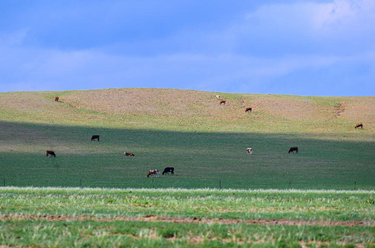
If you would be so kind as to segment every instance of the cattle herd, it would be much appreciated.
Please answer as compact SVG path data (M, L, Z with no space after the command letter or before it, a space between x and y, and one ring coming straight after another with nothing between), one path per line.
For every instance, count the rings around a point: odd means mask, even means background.
M153 169L148 171L147 177L154 176L159 176L159 170L155 169ZM163 172L162 175L169 174L174 174L174 167L166 167ZM223 100L220 95L216 95L216 99L218 99L220 105L226 105L226 100ZM47 150L46 153L46 157L51 156L56 157L56 156L55 152L51 150ZM292 153L294 152L298 153L298 147L290 147L288 153ZM92 141L96 140L100 142L100 135L92 135L91 140ZM355 125L355 129L359 128L363 129L363 125L362 123L358 123ZM124 155L128 157L129 156L135 156L135 154L130 152L124 152ZM251 113L252 111L252 107L248 107L245 109L245 113ZM248 148L247 147L246 152L251 155L253 153L253 149L252 148ZM56 96L54 101L59 102L60 97Z

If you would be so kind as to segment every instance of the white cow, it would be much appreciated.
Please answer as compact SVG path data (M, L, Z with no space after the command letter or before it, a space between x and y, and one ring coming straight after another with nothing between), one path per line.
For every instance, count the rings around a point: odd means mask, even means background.
M251 148L247 148L246 150L248 154L252 154L253 153L253 149Z
M216 95L216 98L220 100L221 99L220 95Z

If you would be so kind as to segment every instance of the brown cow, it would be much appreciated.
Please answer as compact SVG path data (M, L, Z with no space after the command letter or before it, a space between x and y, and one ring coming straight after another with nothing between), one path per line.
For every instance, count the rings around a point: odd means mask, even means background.
M148 175L147 173L147 177L150 177L152 175L157 175L155 176L159 177L159 170L155 169L156 170L149 170Z
M93 135L91 139L91 141L95 140L96 138L99 142L100 140L100 136L98 135Z
M59 97L57 95L55 98L56 103L57 102L59 101Z
M298 147L291 147L288 152L289 153L296 151L294 152L298 153Z
M226 105L226 101L225 100L221 100L220 103L221 106L222 104Z
M246 108L245 112L250 112L248 113L252 112L252 108L251 107L247 107L249 108Z
M359 127L363 129L363 124L361 123L359 123L355 125L355 129L359 128Z
M135 156L134 153L126 152L124 152L124 155L127 156Z
M55 152L51 150L47 150L46 153L47 158L49 154L50 155L56 157L56 156Z

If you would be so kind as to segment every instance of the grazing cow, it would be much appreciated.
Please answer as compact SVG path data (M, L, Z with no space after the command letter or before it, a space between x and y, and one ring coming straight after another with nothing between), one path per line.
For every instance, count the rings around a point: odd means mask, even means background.
M225 106L226 102L225 100L221 100L220 103L220 105L224 104Z
M56 103L57 102L59 101L59 97L57 95L55 98Z
M174 174L174 167L166 167L163 172L162 175L169 173Z
M248 154L252 154L253 153L253 149L251 148L247 148L246 150Z
M288 152L289 153L296 151L294 152L298 153L298 147L291 147Z
M92 142L93 140L97 139L97 141L100 141L100 136L98 135L93 135L91 139Z
M127 156L135 156L134 153L126 152L124 152L124 155Z
M159 177L159 170L155 169L153 170L149 170L148 175L147 173L147 177L150 177L152 175L157 175L155 176Z
M359 123L355 125L355 129L359 128L359 127L363 129L363 124L361 123Z
M219 100L221 100L221 96L220 95L216 95L216 98Z
M56 156L55 152L51 150L47 150L46 153L47 158L49 155L56 157Z
M247 112L251 113L252 112L252 108L251 107L247 107L249 108L246 108L245 112Z

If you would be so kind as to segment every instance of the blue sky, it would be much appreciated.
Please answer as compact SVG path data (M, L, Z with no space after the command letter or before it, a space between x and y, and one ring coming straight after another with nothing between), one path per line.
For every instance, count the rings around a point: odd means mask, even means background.
M0 91L61 90L140 87L192 89L209 91L251 93L331 96L375 96L375 0L280 1L156 0L119 1L115 0L104 1L86 0L77 1L63 0L48 1L0 0Z

